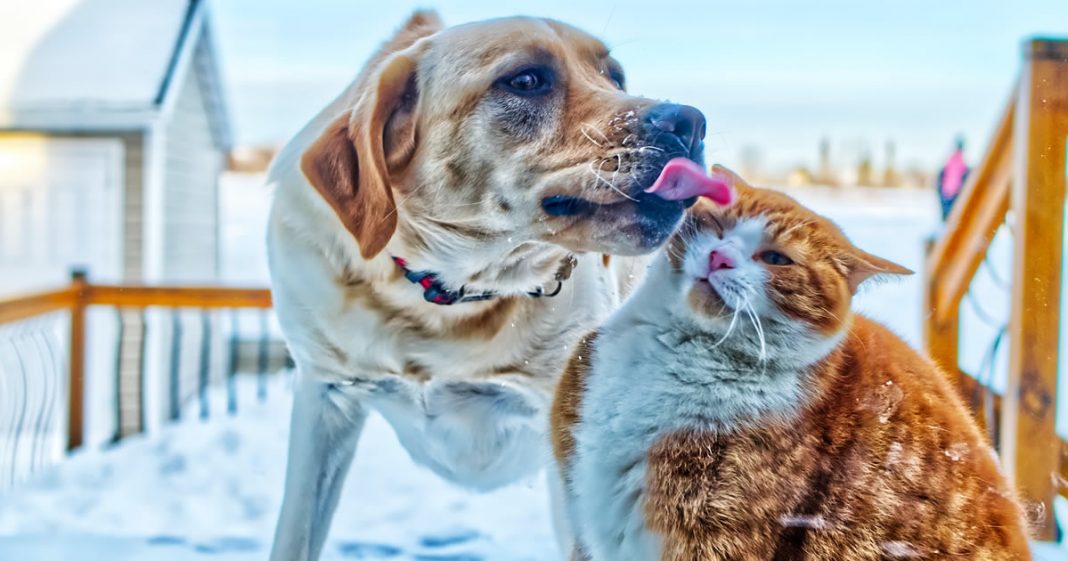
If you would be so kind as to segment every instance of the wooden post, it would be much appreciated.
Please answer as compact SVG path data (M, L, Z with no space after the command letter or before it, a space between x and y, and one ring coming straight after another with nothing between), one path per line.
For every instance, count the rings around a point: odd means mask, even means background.
M968 402L974 397L965 386L972 380L960 372L958 362L960 304L985 256L991 241L1004 221L1010 205L1012 165L1012 140L1015 105L1015 94L1009 101L983 158L971 173L945 222L945 228L940 238L929 239L925 263L926 275L924 337L929 356L945 371L948 379L956 385Z
M952 310L945 310L945 314L953 318L947 321L939 319L935 302L935 294L938 288L939 279L928 273L926 284L924 309L927 315L924 322L924 335L927 351L931 358L943 371L956 388L960 389L960 383L958 359L959 353L959 322L957 318L960 303L951 304Z
M1052 501L1057 492L1054 479L1059 470L1059 447L1055 430L1066 178L1066 137L1068 133L1068 41L1033 39L1025 43L1025 62L1020 80L1014 130L1015 147L1012 204L1016 220L1010 327L1009 376L1001 417L1002 461L1031 511L1036 539L1053 540L1055 531Z
M67 450L74 450L82 445L84 433L84 403L85 343L85 312L88 300L88 286L87 275L84 270L72 270L71 275L71 287L75 292L75 298L70 310L69 371L68 382L68 435Z

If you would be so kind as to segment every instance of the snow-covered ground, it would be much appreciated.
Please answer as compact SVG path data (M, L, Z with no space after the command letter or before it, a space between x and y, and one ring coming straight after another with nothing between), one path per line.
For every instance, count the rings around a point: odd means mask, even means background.
M217 413L206 423L191 419L146 436L130 439L110 449L84 451L0 497L0 560L206 560L241 561L266 558L281 495L290 397L288 376L274 377L266 403L255 402L250 380L239 390L244 401L236 418ZM369 421L346 486L324 556L327 560L388 558L405 561L556 560L544 481L539 477L490 494L472 494L452 487L410 461L383 420L375 415ZM937 206L932 193L911 191L811 189L793 192L804 202L837 220L858 246L922 273L925 239L938 227ZM922 274L869 287L859 297L858 308L890 326L915 345L921 341ZM252 275L234 280L258 282L264 209L253 204L241 224L226 231L233 244L257 249L236 269ZM989 332L965 330L963 349L978 349L961 360L972 360L990 344ZM996 314L1003 313L1001 287L984 285L978 292ZM1068 550L1049 546L1041 559L1068 559ZM1002 249L993 257L1006 272L1009 253ZM259 187L245 185L246 193Z
M238 390L245 401L234 418L221 413L202 423L191 410L186 422L145 437L132 438L111 449L84 452L0 498L0 559L47 561L117 561L209 559L260 560L266 557L281 498L290 402L289 376L276 377L265 403L256 403L251 379ZM410 461L384 420L375 415L369 420L345 488L324 560L379 558L424 561L462 561L480 559L509 561L553 559L554 548L544 481L539 477L490 494L473 494L452 487ZM223 393L218 391L213 403L224 403Z

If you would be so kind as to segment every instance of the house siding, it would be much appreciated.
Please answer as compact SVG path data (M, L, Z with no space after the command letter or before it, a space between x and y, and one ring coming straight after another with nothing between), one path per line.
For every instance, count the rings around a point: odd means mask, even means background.
M122 133L119 137L124 144L124 181L123 214L123 276L126 281L143 281L144 266L144 133Z
M124 146L124 153L123 244L123 274L125 282L138 282L143 280L144 268L144 192L145 174L144 133L130 133L121 136ZM139 432L143 426L141 400L143 393L143 382L142 369L144 337L144 318L138 313L120 312L117 320L124 327L119 330L116 363L116 371L119 377L116 395L121 410L115 430L120 437Z
M182 79L170 118L164 127L165 147L163 166L164 216L162 279L168 282L212 282L217 280L219 265L218 245L219 226L218 182L224 161L223 154L215 143L201 74L195 59L211 55L202 47L198 45L190 71Z
M203 34L194 49L188 72L174 78L179 79L171 112L160 130L164 136L161 166L163 221L160 280L166 283L187 284L212 284L218 282L219 270L220 215L218 185L225 161L211 118L211 89L206 87L205 72L211 69L211 52ZM148 345L159 344L161 362L154 364L167 381L172 376L171 367L177 366L179 402L184 403L197 394L201 373L204 337L208 340L208 378L215 382L223 376L225 351L221 318L213 313L203 317L199 311L182 312L160 312L158 327L158 339ZM159 406L152 415L157 419L170 415L170 382L157 379L155 394ZM178 360L173 357L173 322L175 313L182 332L178 340ZM124 416L132 421L145 417L133 409L144 401L131 399L129 411ZM126 385L133 387L138 383L131 378ZM209 331L204 332L205 320Z

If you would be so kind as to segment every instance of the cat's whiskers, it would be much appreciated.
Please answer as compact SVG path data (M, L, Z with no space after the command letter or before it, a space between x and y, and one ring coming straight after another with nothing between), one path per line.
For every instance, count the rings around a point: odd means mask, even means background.
M735 309L732 314L731 320L726 331L720 339L709 348L716 348L728 339L733 332L735 328L740 311L739 309Z
M750 320L758 337L760 348L758 360L763 363L766 371L767 359L767 351L765 335L763 326L752 304L747 292L742 305Z
M666 252L673 260L685 263L688 249L691 245L692 241L696 238L697 232L688 230L684 227L677 232L683 242L677 245L670 243L664 246Z
M685 252L684 248L681 252L678 249L674 248L670 245L665 246L665 250L670 257L675 260L681 262L685 260Z

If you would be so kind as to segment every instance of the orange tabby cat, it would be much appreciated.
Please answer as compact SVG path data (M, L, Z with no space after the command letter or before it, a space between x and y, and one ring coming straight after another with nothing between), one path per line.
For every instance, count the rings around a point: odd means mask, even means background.
M577 557L601 561L885 560L890 559L1030 560L1022 512L985 439L940 371L882 325L850 312L851 300L859 284L877 274L911 274L909 270L855 248L835 225L780 193L747 186L723 168L716 169L733 180L739 200L728 208L699 203L628 302L578 348L559 386L552 414L554 447L563 480Z

